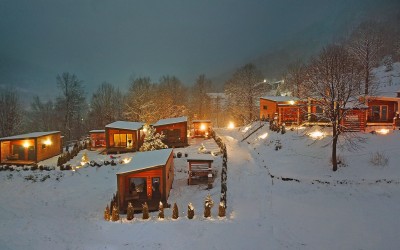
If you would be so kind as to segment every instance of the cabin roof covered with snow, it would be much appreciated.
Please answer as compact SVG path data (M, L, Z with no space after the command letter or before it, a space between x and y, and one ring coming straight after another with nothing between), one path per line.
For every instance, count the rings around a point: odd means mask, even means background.
M270 101L281 102L296 101L300 100L296 97L286 96L265 96L261 97L261 99L272 100Z
M145 123L137 122L121 121L117 121L106 125L105 127L108 128L113 128L129 130L138 130L142 128L144 124Z
M187 120L188 120L186 116L182 116L184 117L180 117L172 118L162 119L158 121L154 124L152 125L155 126L160 126L165 125L178 123L187 122Z
M53 134L60 133L60 131L50 131L46 132L35 132L24 134L12 136L0 138L0 141L9 140L14 140L27 139L31 139L40 137Z
M120 171L116 173L117 175L122 174L124 174L135 171L142 170L154 167L161 166L166 164L171 154L173 149L171 148L167 148L169 149L164 149L151 151L141 152L137 152L133 157L131 162L125 165L124 166Z
M90 133L104 133L105 132L104 128L103 130L92 130L88 132Z

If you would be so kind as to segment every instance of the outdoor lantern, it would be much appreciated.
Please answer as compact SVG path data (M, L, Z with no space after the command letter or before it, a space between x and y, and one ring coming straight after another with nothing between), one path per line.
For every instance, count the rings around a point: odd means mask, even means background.
M205 124L201 124L200 126L200 130L204 131L205 129L206 131L206 125Z
M30 146L29 141L28 143L27 141L23 143L23 147L26 148L28 148Z

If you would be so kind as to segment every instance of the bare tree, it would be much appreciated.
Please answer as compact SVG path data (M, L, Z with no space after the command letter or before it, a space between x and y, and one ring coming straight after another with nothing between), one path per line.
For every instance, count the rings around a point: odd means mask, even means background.
M306 91L304 88L304 84L303 83L305 80L306 74L306 70L305 72L306 67L302 61L298 60L288 65L287 71L284 78L284 88L290 91L292 96L299 97L304 96L304 95Z
M122 119L123 115L124 103L123 96L120 91L119 88L115 88L112 84L105 82L98 87L95 93L93 93L90 104L90 110L89 114L90 126L93 128L99 128L103 127L107 124Z
M61 117L62 125L61 129L63 133L67 135L68 140L79 137L84 130L83 127L83 120L84 112L86 108L85 97L83 86L83 82L78 79L76 75L65 72L56 77L58 87L61 91L61 95L57 98L56 105L57 112Z
M11 136L21 132L22 114L23 110L22 110L20 101L19 97L17 93L14 89L3 89L0 94L0 137Z
M369 95L376 87L372 79L372 70L378 63L380 59L379 56L380 50L382 49L383 43L381 30L382 30L381 26L377 22L371 21L361 23L359 27L353 32L350 38L348 48L351 53L358 61L361 66L362 64L364 87L364 95Z
M32 103L31 104L30 113L29 111L30 122L29 126L30 130L35 131L49 131L58 129L57 126L57 122L54 121L55 113L55 107L54 102L50 100L46 102L42 102L39 96L35 96Z
M209 118L210 114L210 99L208 95L207 95L211 90L212 83L211 80L207 79L205 75L204 74L200 75L199 75L195 83L192 88L191 103L191 111L193 112L193 116L198 118L196 119L204 119Z
M224 88L226 94L228 99L228 103L232 116L236 118L239 123L244 121L244 123L253 121L254 119L258 117L258 108L257 102L259 99L259 97L265 94L267 89L267 84L264 84L263 77L261 73L254 64L247 64L235 71L232 77L225 83Z
M333 134L332 137L332 161L333 171L337 171L337 145L339 137L346 130L341 124L348 109L363 105L358 97L361 89L361 70L355 59L347 52L343 46L331 46L323 49L319 56L313 59L307 69L308 75L305 86L309 91L309 96L313 96L317 105L322 107L329 122L332 127Z

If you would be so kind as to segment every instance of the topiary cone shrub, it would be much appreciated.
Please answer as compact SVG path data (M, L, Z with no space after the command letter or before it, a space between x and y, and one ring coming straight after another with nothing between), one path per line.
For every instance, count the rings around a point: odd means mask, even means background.
M119 215L118 208L114 205L112 210L112 214L111 219L113 221L118 221L119 219Z
M211 194L208 194L204 202L204 217L206 218L211 217L211 208L213 207L214 203L210 195Z
M108 205L107 203L107 205L104 212L104 220L109 221L110 219L110 209Z
M164 219L164 209L163 204L160 200L159 205L159 209L158 218L163 219Z
M225 217L226 215L226 210L224 202L220 202L219 204L218 215L220 217Z
M172 219L178 219L179 217L179 212L178 207L176 203L174 203L172 214Z
M149 219L149 211L148 206L146 201L142 206L143 212L142 219L146 220Z
M127 208L127 220L132 220L134 217L134 209L131 202L129 202Z
M188 219L193 219L195 211L194 212L194 207L192 203L189 203L188 206Z

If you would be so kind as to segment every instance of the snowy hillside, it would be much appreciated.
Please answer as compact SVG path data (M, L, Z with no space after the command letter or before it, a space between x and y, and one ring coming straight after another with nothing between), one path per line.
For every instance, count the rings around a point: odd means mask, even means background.
M377 95L381 95L386 96L393 97L395 96L395 92L400 90L400 62L395 62L397 63L393 63L393 69L388 71L386 66L381 66L373 69L372 73L374 77L374 79L378 84L378 90Z

